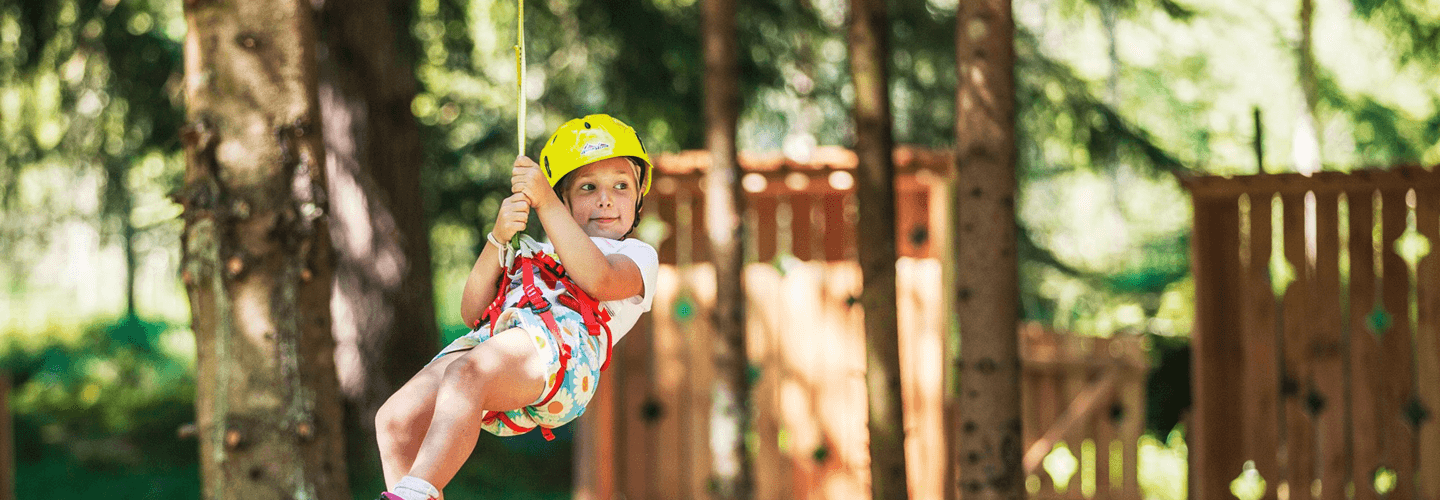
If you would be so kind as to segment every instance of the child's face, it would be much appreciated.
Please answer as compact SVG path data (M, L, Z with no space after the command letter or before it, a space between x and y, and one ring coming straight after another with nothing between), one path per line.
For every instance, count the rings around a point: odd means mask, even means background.
M636 204L640 195L637 184L636 169L627 158L615 157L588 164L573 172L574 178L566 192L565 200L574 219L588 236L620 239L629 231L634 221Z

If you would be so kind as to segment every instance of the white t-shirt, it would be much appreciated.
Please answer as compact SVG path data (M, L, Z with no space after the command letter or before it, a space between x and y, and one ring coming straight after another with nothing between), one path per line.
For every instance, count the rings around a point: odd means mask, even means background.
M644 288L643 293L628 298L601 302L609 313L612 346L616 344L635 324L643 313L650 311L653 301L659 266L657 251L650 245L634 237L623 240L617 240L600 237L590 237L603 255L620 254L631 259L640 270ZM552 244L541 241L540 246L559 262L559 257Z

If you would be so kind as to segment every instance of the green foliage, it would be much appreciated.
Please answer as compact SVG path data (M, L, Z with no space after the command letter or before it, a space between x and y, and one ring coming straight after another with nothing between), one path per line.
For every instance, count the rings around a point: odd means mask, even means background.
M1429 64L1440 63L1440 18L1433 7L1427 8L1430 4L1426 2L1415 4L1401 0L1351 0L1356 14L1372 23L1379 25L1395 45L1394 56L1403 63L1419 60Z
M177 437L177 429L194 421L193 347L187 342L191 333L175 326L129 318L112 323L94 323L78 331L6 332L1 338L7 339L0 364L13 378L12 409L16 425L17 491L21 496L51 498L88 498L103 491L107 497L136 498L193 498L198 494L197 449L195 440Z

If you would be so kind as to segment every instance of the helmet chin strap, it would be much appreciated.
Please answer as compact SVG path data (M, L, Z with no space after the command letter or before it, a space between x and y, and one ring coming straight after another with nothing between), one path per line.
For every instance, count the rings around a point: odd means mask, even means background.
M619 240L625 240L638 226L638 225L643 207L643 198L637 201L634 219L631 227Z

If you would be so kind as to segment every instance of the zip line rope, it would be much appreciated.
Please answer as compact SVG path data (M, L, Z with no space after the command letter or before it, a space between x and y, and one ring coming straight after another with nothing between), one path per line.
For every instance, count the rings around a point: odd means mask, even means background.
M514 47L516 60L517 88L516 92L518 107L516 124L517 128L517 155L525 155L527 102L524 82L525 70L524 66L525 56L524 0L517 0L517 41ZM514 255L521 246L521 233L517 232L510 240L511 251L501 253L509 255L502 256L508 269L513 261Z

